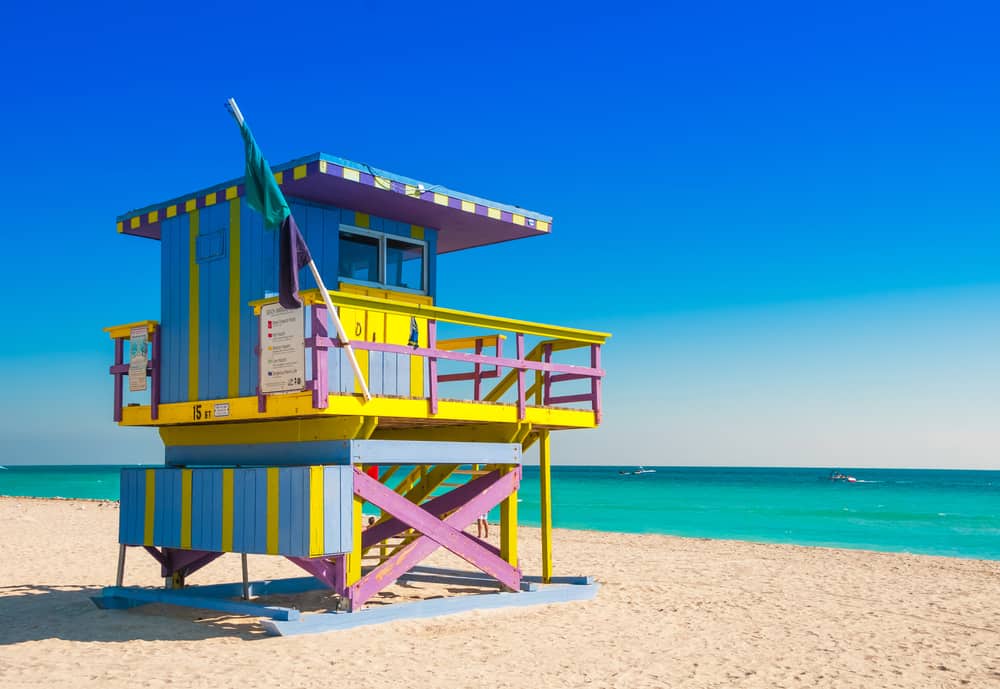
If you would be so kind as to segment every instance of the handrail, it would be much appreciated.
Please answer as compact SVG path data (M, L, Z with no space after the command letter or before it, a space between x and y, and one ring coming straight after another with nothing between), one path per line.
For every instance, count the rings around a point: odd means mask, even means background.
M551 351L563 351L580 348L586 345L564 340L540 341L524 358L528 361L541 361L544 348L547 345L551 346ZM483 397L486 402L498 402L503 395L517 382L517 370L511 370ZM534 393L537 385L533 384L526 392L527 397Z
M132 329L138 327L146 327L151 350L146 365L146 375L151 378L150 395L151 419L157 420L160 400L161 335L159 321L144 320L136 322L102 328L110 335L114 345L114 360L108 371L114 379L113 398L113 421L122 422L123 398L123 385L130 372L130 363L126 361L125 353L126 341L130 339Z
M328 294L335 305L372 310L487 329L517 332L528 335L573 341L588 344L603 344L612 336L608 333L564 327L493 316L428 305L411 303L331 290ZM302 290L299 295L303 303L313 305L324 304L318 289ZM248 302L257 316L264 305L278 302L276 297Z
M150 334L154 332L159 326L158 321L152 320L144 320L130 323L105 327L103 331L109 333L111 339L126 338L130 336L132 328L145 326Z

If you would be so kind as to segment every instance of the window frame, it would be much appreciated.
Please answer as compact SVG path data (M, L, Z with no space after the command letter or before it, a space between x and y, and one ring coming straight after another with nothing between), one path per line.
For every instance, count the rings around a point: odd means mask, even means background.
M428 295L429 273L429 246L426 240L387 233L345 224L339 224L338 229L338 280L345 283L407 293L424 295ZM339 274L339 244L341 234L353 235L378 239L378 270L379 282L373 282L346 277ZM387 284L387 243L389 239L402 243L420 247L422 254L422 289L417 289Z

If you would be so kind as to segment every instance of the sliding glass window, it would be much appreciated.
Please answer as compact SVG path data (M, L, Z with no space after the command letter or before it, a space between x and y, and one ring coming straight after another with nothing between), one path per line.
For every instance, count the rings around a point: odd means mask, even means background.
M341 226L339 238L339 276L345 281L423 293L427 292L427 245L424 241L379 233L365 229Z

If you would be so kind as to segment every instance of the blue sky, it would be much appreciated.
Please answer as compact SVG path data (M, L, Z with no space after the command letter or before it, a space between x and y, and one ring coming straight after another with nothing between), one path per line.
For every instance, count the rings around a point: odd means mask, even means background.
M989 3L841 3L821 8L792 3L664 3L616 8L506 3L501 11L467 4L268 5L246 11L229 3L23 4L7 9L0 52L3 199L8 230L0 264L11 292L0 357L5 393L0 400L0 462L148 461L160 452L155 432L117 429L110 421L110 345L100 327L158 315L158 244L115 234L116 214L241 174L241 142L221 103L235 95L274 163L320 150L555 216L553 235L442 257L438 301L447 306L612 331L616 336L607 349L607 422L600 430L557 435L557 459L569 463L751 464L1000 467L1000 49L994 36L998 13Z

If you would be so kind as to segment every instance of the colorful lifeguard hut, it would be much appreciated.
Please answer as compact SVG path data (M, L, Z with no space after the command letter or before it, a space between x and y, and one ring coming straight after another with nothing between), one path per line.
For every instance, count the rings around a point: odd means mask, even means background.
M122 587L126 547L142 548L159 562L169 590L195 589L186 579L224 553L244 554L243 598L252 594L246 571L246 553L285 556L338 595L342 611L353 611L415 567L436 548L448 548L511 593L538 587L527 582L552 582L550 432L597 427L601 420L601 348L608 334L451 309L437 304L437 255L550 233L552 218L323 154L315 154L271 168L313 257L355 353L371 398L366 400L312 276L302 272L301 309L284 309L277 303L278 233L266 231L261 215L247 205L245 180L237 179L125 214L117 218L117 232L161 242L161 305L160 318L106 328L114 344L112 417L119 425L157 427L164 446L164 467L123 469L121 479L118 582L98 602L106 607L124 607L164 599L153 591ZM540 448L542 569L538 577L523 576L518 562L517 515L522 453L533 444ZM463 530L499 504L500 548ZM213 607L200 598L198 605L289 620L296 612L223 600ZM373 527L362 522L365 513L377 515Z

